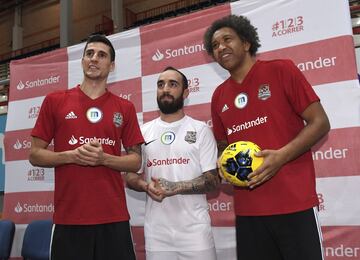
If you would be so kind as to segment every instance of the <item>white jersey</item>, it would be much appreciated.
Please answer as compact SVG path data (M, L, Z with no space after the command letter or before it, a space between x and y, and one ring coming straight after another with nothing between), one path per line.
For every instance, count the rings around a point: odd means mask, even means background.
M158 178L163 177L170 181L181 181L194 179L205 172L216 168L217 154L217 146L211 129L203 122L193 119L188 116L186 116L180 120L172 123L167 123L158 118L141 126L142 133L146 143L142 145L143 164L142 169L145 173L147 181L150 181L152 176ZM214 242L211 227L210 217L208 213L208 206L205 194L187 194L167 197L161 202L154 201L147 195L144 230L146 250L151 251L192 251L205 250L214 247Z

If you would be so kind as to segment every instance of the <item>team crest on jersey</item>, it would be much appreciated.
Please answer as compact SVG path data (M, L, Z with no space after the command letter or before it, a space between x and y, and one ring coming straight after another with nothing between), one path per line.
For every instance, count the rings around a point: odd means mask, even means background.
M260 86L258 92L258 98L261 100L265 100L271 97L271 93L269 84L263 84L261 85Z
M116 127L120 127L122 125L123 121L123 117L121 113L119 112L115 112L113 116L113 122Z
M184 139L184 140L190 144L195 143L196 141L196 131L187 131L186 135Z

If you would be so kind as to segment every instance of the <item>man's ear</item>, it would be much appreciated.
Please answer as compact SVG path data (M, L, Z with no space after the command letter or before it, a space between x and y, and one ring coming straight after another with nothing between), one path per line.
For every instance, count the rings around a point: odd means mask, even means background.
M245 51L249 51L251 47L251 44L250 43L245 41L243 44L244 44L244 47Z
M188 97L190 90L189 92L189 88L185 88L187 89L184 89L183 94L183 98L184 100Z
M84 57L81 58L81 64L83 70L84 68Z
M113 62L115 61L111 62L110 69L110 70L112 73L115 69L115 62Z

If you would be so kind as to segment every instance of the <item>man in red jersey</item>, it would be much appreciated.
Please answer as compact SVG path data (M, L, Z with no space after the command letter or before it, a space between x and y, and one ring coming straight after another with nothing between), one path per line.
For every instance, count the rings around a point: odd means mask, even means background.
M274 60L268 61L256 60L256 52L260 46L257 32L248 19L242 16L230 15L214 22L207 30L204 36L204 42L207 52L225 69L229 71L230 77L217 87L212 97L211 110L214 134L218 144L219 151L223 151L228 144L238 141L251 141L259 145L263 150L256 155L265 158L262 166L248 176L248 188L234 187L234 204L236 219L237 258L243 260L300 260L309 259L314 260L323 259L320 227L317 221L316 207L318 202L315 186L315 173L310 148L324 136L330 129L328 118L314 90L296 66L289 60Z
M88 38L83 54L82 65L84 76L83 82L74 88L49 94L44 100L38 119L32 131L32 145L30 155L30 161L34 166L47 167L55 167L55 186L54 197L55 211L53 216L55 227L52 242L52 260L75 260L84 259L88 260L135 259L129 223L129 215L126 203L121 171L137 171L141 164L141 151L140 146L143 141L134 106L131 102L116 96L107 90L107 79L110 72L114 70L115 64L115 52L111 42L103 35L93 35ZM54 142L54 152L47 149L53 138ZM121 156L121 144L125 148L127 155Z

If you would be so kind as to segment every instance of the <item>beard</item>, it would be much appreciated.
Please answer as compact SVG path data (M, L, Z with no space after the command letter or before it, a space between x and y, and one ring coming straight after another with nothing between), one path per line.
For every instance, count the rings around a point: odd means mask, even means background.
M168 94L163 94L163 95L157 98L158 107L163 114L172 114L183 108L184 104L184 101L182 95L181 95L177 98L175 98L172 96ZM162 100L163 97L168 97L172 99L172 101L167 101L169 100L163 101Z

